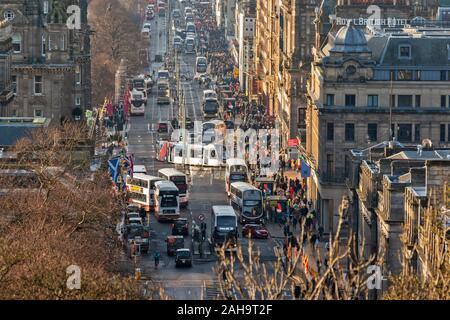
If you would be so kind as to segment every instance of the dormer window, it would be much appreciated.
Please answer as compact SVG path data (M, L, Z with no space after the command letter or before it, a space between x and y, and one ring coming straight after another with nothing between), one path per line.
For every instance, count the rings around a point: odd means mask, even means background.
M409 45L400 45L399 48L399 58L402 59L410 59L411 57L411 46Z

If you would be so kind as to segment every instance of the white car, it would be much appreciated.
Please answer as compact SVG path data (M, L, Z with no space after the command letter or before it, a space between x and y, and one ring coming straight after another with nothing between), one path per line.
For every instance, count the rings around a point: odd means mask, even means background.
M144 24L142 29L145 30L143 29L148 29L148 31L151 31L151 24L147 22L145 23Z
M136 218L132 217L134 218L128 218L128 223L131 224L136 224L143 225L143 223L142 218L138 217L140 218Z
M218 96L217 98L217 93L213 90L204 90L203 93L203 101L205 101L207 99L213 99L217 100Z

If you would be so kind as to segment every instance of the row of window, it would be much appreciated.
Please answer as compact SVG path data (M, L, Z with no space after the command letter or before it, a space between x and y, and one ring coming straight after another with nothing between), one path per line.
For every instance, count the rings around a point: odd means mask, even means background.
M421 107L421 95L390 95L390 105L394 107L406 107L410 108L414 107L418 108ZM375 108L379 106L379 95L367 95L367 107L373 107ZM356 94L345 94L345 107L356 107ZM450 95L441 95L440 106L441 108L445 108L450 107ZM327 94L325 104L327 106L335 106L335 94Z
M388 80L397 81L450 81L450 70L374 70L373 80L380 81L390 81Z
M397 123L399 124L392 124L391 130L394 135L398 141L403 142L421 141L420 130L420 124ZM378 142L378 123L367 123L367 133L366 137L368 141L373 142ZM345 142L355 142L355 123L345 123ZM327 123L326 133L327 141L334 141L335 137L335 130L333 122ZM449 127L449 140L450 138L450 125ZM445 126L444 128L444 139L445 137ZM442 125L441 128L442 131Z
M450 142L450 124L440 124L440 142ZM446 130L447 128L447 132Z
M64 51L66 48L66 39L64 34L58 33L52 33L47 36L42 34L41 43L41 53L44 57L47 51ZM12 45L13 53L17 54L22 53L24 49L23 46L22 36L18 34L12 35Z
M398 47L398 58L403 59L411 59L412 57L412 49L410 44L400 44ZM448 60L450 60L450 44L447 44L447 48Z
M36 95L42 95L43 93L43 79L41 75L35 75L33 81L33 89L34 87L33 94ZM16 75L12 75L11 77L11 81L14 89L13 89L15 94L18 94L19 83ZM81 85L81 73L79 68L77 66L77 69L75 75L75 82L77 85Z

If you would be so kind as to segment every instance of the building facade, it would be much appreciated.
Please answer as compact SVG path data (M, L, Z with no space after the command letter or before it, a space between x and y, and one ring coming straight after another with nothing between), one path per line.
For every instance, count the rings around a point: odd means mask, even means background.
M276 116L281 135L281 146L286 148L288 139L300 137L301 142L305 141L306 133L305 119L306 109L306 85L310 70L308 66L311 59L311 51L315 41L314 22L319 1L311 0L285 0L279 1L271 0L267 1L257 0L255 56L255 69L258 81L257 86L261 101L268 107L269 114Z
M312 169L310 181L309 195L315 202L325 229L332 233L336 228L338 212L350 166L350 156L348 151L353 148L369 147L383 141L395 140L408 145L415 145L425 139L431 139L437 146L444 147L449 145L450 99L450 31L442 28L405 28L391 32L365 34L363 30L350 24L342 28L335 34L329 33L328 41L323 47L314 50L314 60L312 64L311 79L308 86L307 135L307 145L305 154Z
M254 46L256 14L256 0L242 0L236 2L236 28L235 32L237 40L238 48L239 81L241 90L251 97L253 93L254 65Z
M5 20L0 20L0 117L5 116L8 112L9 107L14 97L13 89L11 83L11 74L10 76L11 68L12 42L12 27L8 20L4 19Z
M396 274L410 270L406 266L410 266L421 275L426 275L428 267L434 264L435 257L439 252L431 252L442 245L424 245L423 236L433 243L434 239L428 239L427 228L428 219L432 212L426 208L434 201L433 206L439 210L444 206L443 187L450 177L450 149L433 147L430 141L425 140L422 144L415 147L408 147L396 142L386 142L363 150L359 149L350 151L352 161L350 178L348 182L348 194L351 204L349 209L353 222L352 226L355 234L358 246L358 252L366 258L375 255L382 263L383 274ZM425 255L421 255L421 247L429 253Z
M12 44L13 50L11 70L11 80L15 88L15 99L9 109L8 116L29 117L46 117L58 122L64 119L77 119L84 114L84 110L91 108L90 57L90 31L87 21L87 0L5 0L0 3L0 15L9 20L13 27ZM81 29L69 28L66 23L71 13L66 13L69 5L77 5L80 9Z

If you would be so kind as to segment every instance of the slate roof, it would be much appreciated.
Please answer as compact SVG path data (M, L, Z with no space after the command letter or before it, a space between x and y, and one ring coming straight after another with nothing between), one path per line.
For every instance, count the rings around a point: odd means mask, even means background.
M3 121L0 117L0 147L9 147L13 146L16 142L22 138L29 137L33 130L37 128L44 127L48 126L49 122L49 119L44 119L46 120L38 123L28 122L15 122Z
M384 53L380 56L380 60L377 59L381 65L392 66L390 65L403 66L450 66L450 61L448 58L448 52L450 45L450 35L445 37L423 37L419 38L405 37L390 37L388 38ZM411 59L404 59L400 58L398 53L400 45L411 45ZM375 51L377 50L374 42L369 41L369 46Z

